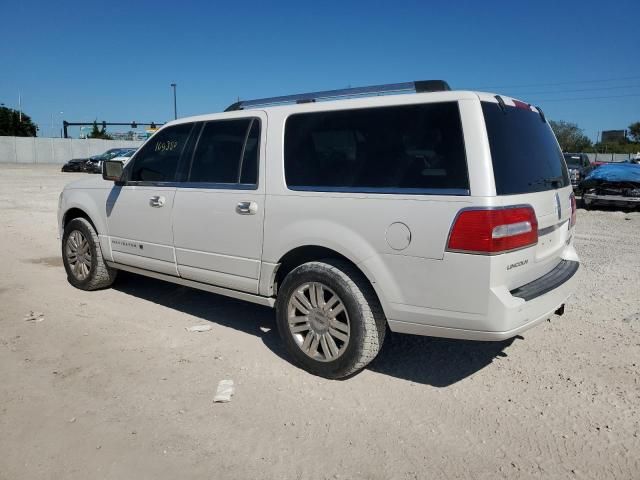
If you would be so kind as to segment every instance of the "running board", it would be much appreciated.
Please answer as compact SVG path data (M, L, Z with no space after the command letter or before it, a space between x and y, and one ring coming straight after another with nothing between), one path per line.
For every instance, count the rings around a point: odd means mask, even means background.
M271 307L275 307L275 299L270 297L265 297L257 295L216 286L156 272L126 265L114 262L106 261L108 266L116 269L125 271L189 287L250 302L265 306Z

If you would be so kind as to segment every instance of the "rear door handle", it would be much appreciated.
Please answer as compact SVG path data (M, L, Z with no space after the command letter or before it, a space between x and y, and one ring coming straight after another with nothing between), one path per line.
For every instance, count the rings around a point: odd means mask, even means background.
M164 196L154 196L150 198L149 203L151 207L157 207L155 208L163 207L165 203L165 199L166 200Z
M258 206L256 202L250 201L239 202L236 206L236 213L243 215L253 215L257 213Z

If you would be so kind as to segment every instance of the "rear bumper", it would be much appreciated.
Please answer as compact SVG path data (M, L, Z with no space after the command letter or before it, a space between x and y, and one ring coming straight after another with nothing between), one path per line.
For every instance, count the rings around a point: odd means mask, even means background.
M515 297L521 298L526 301L530 301L556 289L568 281L579 269L579 261L562 260L553 270L536 280L510 291L510 294Z
M551 272L528 284L511 291L504 287L498 287L490 289L489 313L483 315L448 311L435 311L428 308L393 305L394 315L388 321L391 330L400 333L471 340L492 341L501 341L515 336L547 319L565 303L574 290L579 262L575 260L564 260ZM447 319L453 324L476 324L482 327L477 330L473 329L446 327ZM435 318L437 325L430 324L429 320Z
M628 206L640 206L640 197L628 197L620 195L600 195L589 193L585 193L583 196L583 202L588 205L594 204L603 205L610 205L623 207Z

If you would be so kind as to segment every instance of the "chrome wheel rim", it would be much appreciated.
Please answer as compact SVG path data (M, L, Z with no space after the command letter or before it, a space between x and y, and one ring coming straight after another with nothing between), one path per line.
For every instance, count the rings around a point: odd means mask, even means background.
M342 355L348 346L350 337L350 322L348 314L342 299L330 288L320 282L308 282L296 288L290 298L288 304L288 324L291 335L298 346L307 356L315 360L325 362L334 361Z
M90 246L88 241L82 232L75 230L69 234L66 242L65 251L66 259L72 273L77 280L85 280L90 275L92 258Z

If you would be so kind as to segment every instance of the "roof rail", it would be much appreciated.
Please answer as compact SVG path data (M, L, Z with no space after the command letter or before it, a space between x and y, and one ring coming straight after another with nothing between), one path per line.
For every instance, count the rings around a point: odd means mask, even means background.
M244 109L259 106L269 106L295 102L298 103L308 103L323 100L336 99L350 97L387 94L431 92L440 91L447 91L451 90L447 82L440 80L425 80L419 81L361 87L305 93L250 100L239 101L226 108L225 111L231 111Z

